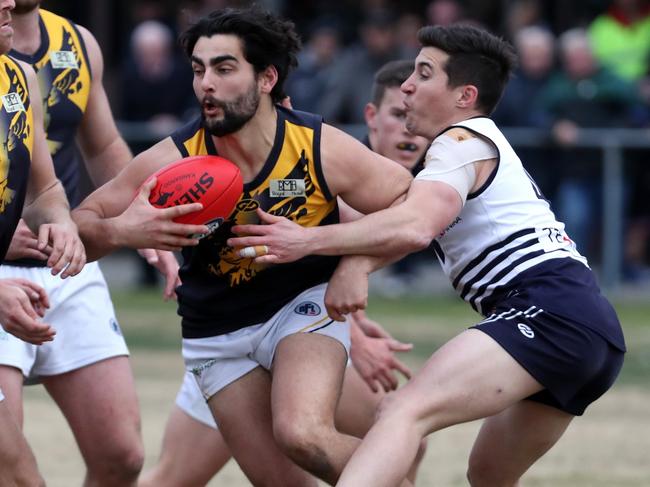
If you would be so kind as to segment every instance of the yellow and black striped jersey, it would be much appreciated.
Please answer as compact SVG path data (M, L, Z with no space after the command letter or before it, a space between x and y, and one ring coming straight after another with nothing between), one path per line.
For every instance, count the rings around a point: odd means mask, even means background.
M31 55L12 50L9 55L31 65L36 72L43 101L44 124L50 152L53 158L56 174L64 186L68 199L73 206L78 203L79 159L75 144L75 137L87 106L91 82L91 71L84 41L76 25L67 19L45 10L39 9L39 22L41 43L36 52Z
M228 220L211 235L201 240L199 246L184 249L180 276L183 283L178 291L179 313L183 318L183 337L194 338L219 335L268 320L282 307L306 289L329 280L338 262L338 257L309 256L290 264L263 266L238 256L235 250L226 245L226 240L232 236L231 227L237 224L260 223L255 211L258 207L272 214L286 217L303 226L314 226L337 223L339 219L336 198L331 194L323 177L320 160L320 137L322 118L315 115L286 109L277 106L277 128L273 147L261 171L252 181L245 183L242 195ZM171 135L183 157L205 154L218 155L212 138L203 125L200 117Z
M10 242L21 215L26 193L33 147L33 116L28 91L26 76L19 64L6 55L0 55L0 97L2 102L0 106L0 138L1 142L0 157L0 260L4 258Z

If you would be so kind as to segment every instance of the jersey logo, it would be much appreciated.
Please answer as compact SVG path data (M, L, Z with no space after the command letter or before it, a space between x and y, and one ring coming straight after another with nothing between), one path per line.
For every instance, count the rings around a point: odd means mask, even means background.
M285 197L306 196L306 188L304 179L270 179L270 196L274 198L280 197L283 198Z
M533 330L527 325L519 322L517 326L519 330L525 337L530 339L534 338L535 334Z
M237 204L236 208L238 212L252 212L256 210L260 206L259 202L253 199L248 198L240 200Z
M294 308L294 312L301 315L310 316L315 316L320 315L321 309L319 305L311 301L307 301L299 304Z
M50 55L50 61L53 68L58 69L80 69L74 52L70 51L52 51Z
M2 96L2 102L5 109L7 113L14 113L20 111L25 111L24 105L19 95L15 92L12 92Z

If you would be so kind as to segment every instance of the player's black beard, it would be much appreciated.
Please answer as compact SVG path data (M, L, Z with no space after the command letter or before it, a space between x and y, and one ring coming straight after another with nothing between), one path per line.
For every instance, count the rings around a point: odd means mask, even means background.
M236 132L248 122L255 114L260 102L260 96L258 92L256 82L251 87L247 92L231 102L223 102L211 97L206 97L212 104L220 108L223 112L223 118L219 120L211 119L207 119L202 110L202 118L205 126L209 133L215 136L220 137Z
M28 13L32 11L40 5L41 0L20 0L16 2L15 7L12 12L16 14L24 14Z

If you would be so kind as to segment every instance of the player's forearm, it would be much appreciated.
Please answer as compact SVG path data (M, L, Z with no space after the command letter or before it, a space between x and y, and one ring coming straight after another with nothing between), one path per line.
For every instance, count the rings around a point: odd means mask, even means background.
M62 186L58 179L53 184L41 192L24 208L22 216L26 223L34 233L38 233L38 228L43 224L49 224L53 223L64 224L73 224L70 214L69 204Z
M357 254L382 257L383 259L374 260L372 266L374 270L404 255L427 247L431 240L430 232L418 227L413 217L408 215L407 208L396 207L387 210L371 214L353 222L309 228L307 230L306 246L311 254L334 255Z
M73 221L77 224L80 236L85 246L87 259L90 262L98 259L125 245L118 218L103 218L93 211L88 209L79 208L72 211L72 215Z

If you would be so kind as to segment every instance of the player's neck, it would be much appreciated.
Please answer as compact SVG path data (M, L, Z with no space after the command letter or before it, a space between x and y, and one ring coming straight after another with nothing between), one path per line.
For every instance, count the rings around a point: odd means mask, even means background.
M41 37L39 23L39 9L38 7L27 13L23 14L12 14L12 24L14 31L12 48L17 51L23 54L30 55L34 54L40 46L41 42Z
M218 154L228 159L237 165L240 169L245 182L251 181L260 171L273 147L275 139L277 124L277 113L272 102L268 99L263 98L255 115L238 131L223 137L213 137Z

